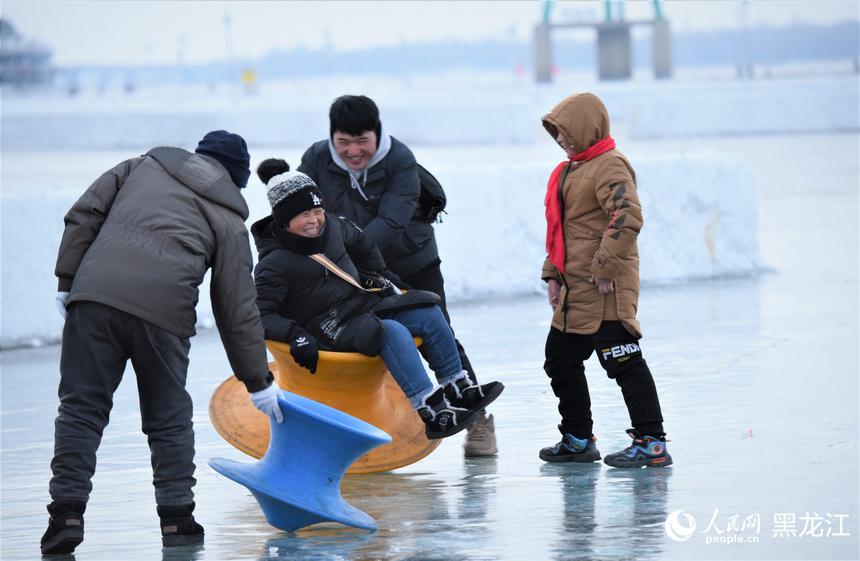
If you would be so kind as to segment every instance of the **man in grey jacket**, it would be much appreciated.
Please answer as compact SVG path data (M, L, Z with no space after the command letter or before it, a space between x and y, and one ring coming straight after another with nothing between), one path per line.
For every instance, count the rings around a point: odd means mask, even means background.
M193 519L194 441L191 398L185 388L191 338L195 333L196 305L204 275L210 268L212 310L233 372L246 386L256 407L282 423L283 419L277 398L279 391L268 368L263 330L255 301L250 244L245 224L249 211L240 189L248 183L250 158L243 138L225 131L211 131L200 142L194 154L179 148L161 147L120 163L97 179L67 213L55 273L59 277L58 308L66 320L62 338L58 416L55 422L55 446L50 485L49 526L41 541L42 554L70 553L83 541L83 516L91 489L97 451L111 411L113 394L130 359L137 379L142 427L150 446L156 504L161 523L163 547L203 543L203 528Z

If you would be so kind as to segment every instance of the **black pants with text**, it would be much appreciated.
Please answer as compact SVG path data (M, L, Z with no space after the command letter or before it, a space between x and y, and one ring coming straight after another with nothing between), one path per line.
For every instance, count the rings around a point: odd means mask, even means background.
M641 434L659 438L664 436L662 415L656 388L652 375L644 359L637 339L626 330L619 321L604 321L595 334L586 335L566 333L551 327L546 343L544 368L551 381L551 386L559 402L558 408L562 418L560 430L581 439L593 436L593 422L591 410L591 401L585 374L584 362L596 351L601 365L605 370L609 378L614 379L621 389L633 428Z

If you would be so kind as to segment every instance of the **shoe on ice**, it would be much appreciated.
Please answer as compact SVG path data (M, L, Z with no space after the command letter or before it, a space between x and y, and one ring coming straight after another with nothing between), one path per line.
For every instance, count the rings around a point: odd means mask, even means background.
M87 503L77 502L55 502L50 503L47 508L50 516L48 528L41 539L40 547L42 555L71 554L83 540L84 526L83 514Z
M416 410L425 424L425 433L428 439L442 439L464 430L478 418L478 410L470 410L452 406L445 397L444 388L440 386L422 399L422 405Z
M467 434L466 441L464 445L464 454L466 457L487 456L495 455L497 453L496 440L494 430L494 420L492 415L487 416L484 411L481 411L476 421L467 428Z
M192 503L187 505L167 506L157 506L157 510L160 520L163 547L173 547L199 544L204 542L204 528L196 522L192 514L196 503Z
M445 389L445 397L452 406L464 409L475 410L483 410L499 396L504 389L504 385L500 382L491 382L482 385L472 384L467 372L463 371L460 377L453 382L446 384Z
M635 430L631 429L626 431L633 439L632 444L621 452L607 455L604 460L607 465L615 467L627 468L650 467L659 467L671 465L673 461L667 450L665 441L651 436L643 436Z
M570 434L564 433L561 440L553 446L541 449L538 457L547 462L573 462L584 463L598 461L601 457L595 443L596 439L593 435L587 439L580 439L575 437Z

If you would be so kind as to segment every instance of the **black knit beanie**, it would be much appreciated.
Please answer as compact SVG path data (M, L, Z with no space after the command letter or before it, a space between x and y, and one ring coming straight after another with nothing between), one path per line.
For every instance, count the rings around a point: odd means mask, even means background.
M229 133L223 130L218 130L207 133L199 143L195 151L196 153L206 155L214 158L226 168L234 184L241 188L246 186L251 173L250 168L250 156L247 149L246 143L242 137L236 134Z
M290 171L271 177L267 185L267 194L272 210L272 215L275 223L280 226L288 226L293 217L313 208L325 208L321 192L312 179L304 173Z

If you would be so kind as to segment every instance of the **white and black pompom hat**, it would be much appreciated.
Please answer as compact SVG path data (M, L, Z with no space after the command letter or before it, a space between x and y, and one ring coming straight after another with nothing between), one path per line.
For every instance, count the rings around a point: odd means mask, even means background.
M322 193L312 179L304 173L293 171L288 171L271 178L267 184L267 196L272 208L272 215L275 222L280 225L288 225L290 220L301 213L314 208L324 208Z

